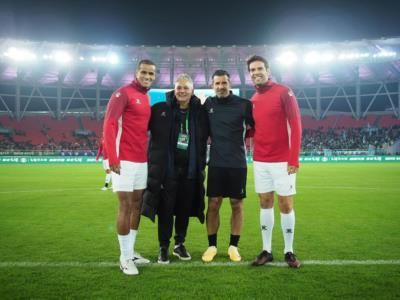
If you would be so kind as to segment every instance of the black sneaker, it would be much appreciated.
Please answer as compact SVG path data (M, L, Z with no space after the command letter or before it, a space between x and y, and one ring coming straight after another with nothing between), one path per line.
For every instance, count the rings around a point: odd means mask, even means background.
M168 248L164 247L160 247L160 251L158 259L158 263L163 264L169 264L170 261L169 260Z
M261 266L269 262L271 262L273 261L273 257L272 253L267 252L269 251L263 250L256 258L252 263L252 266Z
M173 252L173 255L176 256L181 260L191 260L191 257L189 253L186 249L184 245L182 244L178 244L180 245L175 245Z
M300 261L298 260L297 259L294 253L290 252L287 252L285 255L285 260L289 267L294 268L299 268L300 266Z

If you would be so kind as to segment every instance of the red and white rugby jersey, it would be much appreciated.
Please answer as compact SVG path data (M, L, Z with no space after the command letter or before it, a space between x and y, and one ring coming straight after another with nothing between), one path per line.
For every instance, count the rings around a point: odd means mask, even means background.
M150 100L147 94L148 89L141 86L137 81L133 81L131 84L121 87L113 93L108 104L104 120L103 133L104 143L104 147L107 152L110 166L116 165L122 160L133 162L147 162L148 124L150 117Z
M297 101L292 90L285 86L269 81L265 86L256 88L256 92L251 99L253 106L253 117L255 122L254 141L254 160L262 162L288 162L289 165L298 167L302 133L301 118Z

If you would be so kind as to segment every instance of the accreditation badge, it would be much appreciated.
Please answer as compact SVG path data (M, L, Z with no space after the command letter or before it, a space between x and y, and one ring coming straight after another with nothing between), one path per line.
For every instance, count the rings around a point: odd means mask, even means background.
M183 150L187 150L189 143L189 135L185 133L179 133L178 138L177 144L177 148Z

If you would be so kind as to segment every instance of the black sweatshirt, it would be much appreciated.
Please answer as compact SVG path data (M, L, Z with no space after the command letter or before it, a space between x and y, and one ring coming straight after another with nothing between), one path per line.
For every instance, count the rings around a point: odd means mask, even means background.
M211 140L211 144L209 166L214 167L242 168L246 168L245 143L245 137L246 129L254 127L254 122L252 116L252 106L249 100L238 97L231 92L229 96L225 98L211 97L207 98L204 104L208 113Z

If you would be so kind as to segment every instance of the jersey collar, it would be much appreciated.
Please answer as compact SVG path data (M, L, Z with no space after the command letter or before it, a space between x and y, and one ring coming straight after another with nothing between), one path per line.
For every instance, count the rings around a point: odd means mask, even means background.
M134 80L133 80L131 84L135 89L144 94L146 94L150 89L151 88L147 88L143 87L136 79Z
M265 85L261 86L255 86L257 92L259 93L263 93L270 89L271 86L275 84L270 80L268 80L268 81Z

